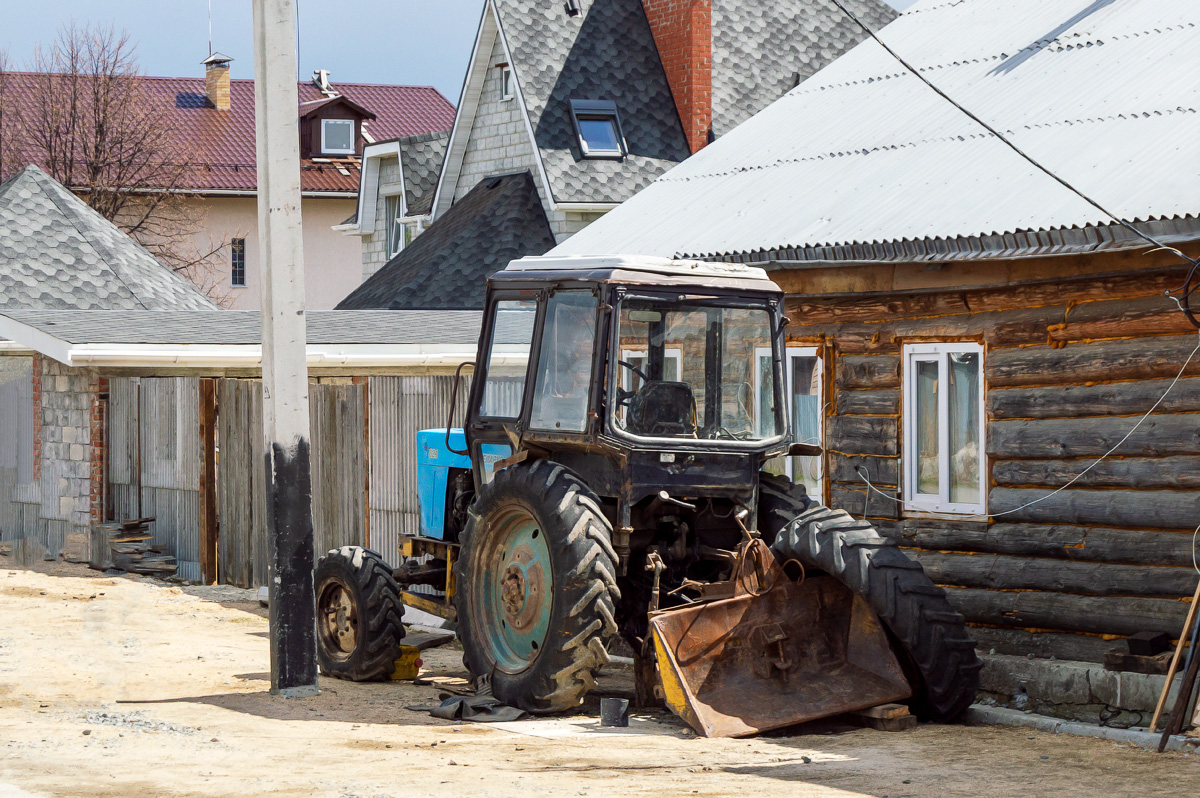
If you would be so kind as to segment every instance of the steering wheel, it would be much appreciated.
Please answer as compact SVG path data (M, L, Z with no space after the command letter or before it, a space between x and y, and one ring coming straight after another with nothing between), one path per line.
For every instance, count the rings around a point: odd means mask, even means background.
M637 375L645 382L649 382L650 380L647 374L627 361L621 360L617 360L618 365L625 367Z

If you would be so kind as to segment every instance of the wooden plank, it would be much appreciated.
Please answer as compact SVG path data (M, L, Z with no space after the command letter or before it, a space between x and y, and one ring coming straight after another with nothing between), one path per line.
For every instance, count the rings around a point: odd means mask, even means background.
M914 560L921 563L929 577L937 584L1002 590L1019 589L1041 590L1103 596L1133 595L1180 598L1190 596L1196 582L1196 572L1190 567L1162 567L1069 561L1058 559L989 554L949 553L919 551L911 553Z
M1181 627L1189 605L1186 601L1158 598L1087 596L1042 591L1009 592L969 588L946 588L950 604L972 622L996 626L1082 632L1128 636L1143 631L1163 631L1175 636Z
M873 484L896 486L899 482L899 459L895 457L877 456L853 456L831 451L828 456L830 480L834 482L863 485L862 478L856 469L861 468L865 470L868 477Z
M860 356L853 355L837 357L837 384L840 389L863 389L896 388L900 387L900 365L901 359L899 355L880 355Z
M900 391L895 389L880 389L878 390L839 390L836 395L836 411L838 415L898 415L900 402Z
M216 584L218 576L218 535L216 453L216 419L217 413L216 381L212 379L199 379L199 390L200 451L201 455L200 486L200 563L201 577L204 584Z
M1007 512L1039 499L1037 503L1006 515L1003 520L1084 525L1142 527L1193 530L1200 516L1200 494L1191 491L1088 489L1069 489L1050 496L1046 489L993 488L988 499L991 513Z
M1073 307L1066 316L1065 323L1050 332L1053 341L1072 341L1130 337L1135 336L1194 333L1194 329L1172 300L1160 294L1156 296L1116 301L1083 303Z
M987 426L987 453L995 458L1010 459L1024 458L1055 459L1075 457L1100 457L1129 436L1114 454L1125 457L1134 456L1156 457L1200 454L1200 414L1155 415L1149 417L1130 435L1138 419L1125 417L1107 417L1075 419L1010 420L990 422Z
M1192 536L1190 531L1160 531L1064 525L998 523L990 526L951 524L914 529L904 537L905 545L915 545L925 549L1009 554L1085 561L1160 566L1191 566Z
M827 419L826 441L829 449L847 454L858 454L899 456L899 420L893 417L873 416L835 416Z
M1001 628L969 625L968 634L978 642L978 650L982 653L993 653L1022 656L1032 655L1037 657L1099 663L1103 661L1104 656L1113 646L1121 643L1098 635L1064 632L1053 632L1034 630Z
M1143 380L1132 382L1083 385L1028 387L988 390L986 399L988 417L994 419L1063 418L1116 415L1139 416L1150 410L1160 398L1165 396L1156 413L1200 412L1200 379L1184 378L1167 394L1172 379Z
M864 485L861 489L834 485L831 488L831 507L845 510L857 518L869 518L898 519L900 504L889 500L874 491L868 491ZM893 496L897 495L895 488L879 487L880 491Z
M1062 486L1075 479L1074 485L1081 487L1135 487L1140 489L1159 488L1193 489L1200 488L1200 457L1177 455L1163 458L1111 457L1086 470L1095 461L1091 459L1059 460L998 460L993 463L992 478L995 484L1007 486Z
M789 296L788 309L797 324L864 322L883 319L945 316L969 313L980 313L1017 308L1043 307L1068 303L1161 295L1164 289L1178 287L1187 270L1164 260L1161 265L1149 264L1143 256L1141 264L1128 263L1129 270L1138 269L1136 274L1101 276L1091 275L1040 281L1036 283L983 288L959 289L949 287L945 290L925 292L904 292L891 287L882 288L878 293L834 296L810 292L788 291L801 296ZM1047 268L1034 258L1029 264L1034 272ZM776 279L786 281L787 272L775 272ZM1012 270L1019 269L1021 264L1011 264L1008 277L1014 277ZM1057 267L1070 258L1054 258ZM838 266L838 272L846 272L846 266Z
M1196 335L1150 337L1070 345L1064 348L1038 347L1003 349L990 352L985 364L987 384L990 388L1068 383L1076 384L1173 377L1179 372L1187 357L1196 347ZM1185 376L1200 376L1200 356L1190 362Z

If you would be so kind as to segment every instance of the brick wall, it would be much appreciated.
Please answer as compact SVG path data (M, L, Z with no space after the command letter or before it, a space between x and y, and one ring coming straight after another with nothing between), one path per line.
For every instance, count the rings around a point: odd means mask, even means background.
M692 153L696 152L706 145L712 122L712 23L711 0L643 0L643 4Z
M40 479L42 458L42 415L41 411L42 397L42 357L34 355L32 375L33 440L33 478L35 482Z
M90 471L89 517L92 524L105 522L106 503L105 498L105 468L107 445L107 400L109 387L107 378L97 376L93 376L90 385Z
M91 433L92 375L85 370L69 367L47 358L40 358L40 457L39 480L42 486L42 514L45 519L64 522L72 527L86 530L90 522L91 472Z

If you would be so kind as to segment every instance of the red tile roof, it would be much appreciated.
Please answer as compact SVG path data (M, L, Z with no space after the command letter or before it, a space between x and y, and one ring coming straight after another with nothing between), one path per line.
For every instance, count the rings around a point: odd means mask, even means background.
M254 80L231 79L231 110L219 111L207 104L204 78L139 77L151 103L162 110L163 116L177 136L180 147L196 166L194 180L182 188L203 192L254 191L256 187ZM376 115L365 127L372 139L379 141L398 137L449 130L453 123L456 108L433 87L345 83L333 82L332 89ZM336 164L301 160L302 191L354 194L358 189L359 167L358 158L338 158L338 162L349 174L343 174ZM29 73L7 73L5 91L9 102L28 103L37 84L37 76ZM322 93L310 82L298 82L299 103L323 99Z

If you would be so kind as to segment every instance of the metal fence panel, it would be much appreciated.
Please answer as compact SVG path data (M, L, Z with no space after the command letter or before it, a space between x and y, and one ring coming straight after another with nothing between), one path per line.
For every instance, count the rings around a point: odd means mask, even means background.
M441 428L446 425L454 379L450 376L404 376L400 377L371 377L369 381L370 483L370 545L391 564L398 565L400 535L417 535L420 529L417 478L416 432L423 429ZM454 425L461 425L469 389L469 378L461 381Z

